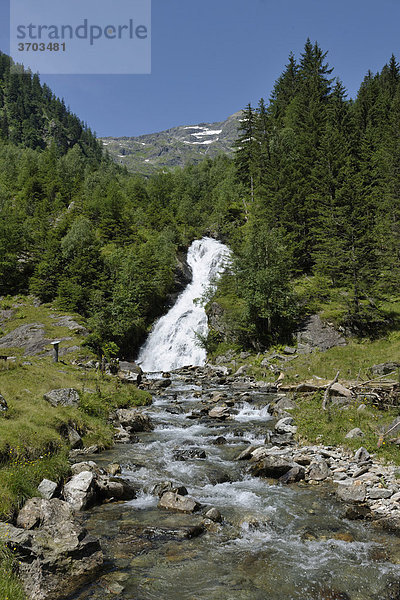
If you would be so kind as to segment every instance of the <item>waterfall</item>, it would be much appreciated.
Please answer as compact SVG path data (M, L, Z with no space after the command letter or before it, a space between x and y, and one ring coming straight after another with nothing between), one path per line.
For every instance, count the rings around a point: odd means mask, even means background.
M192 270L193 277L192 281L181 294L169 312L157 321L145 344L141 349L137 361L144 371L167 371L187 365L204 365L206 358L206 351L199 344L195 333L205 336L208 329L207 318L204 307L194 301L200 298L213 281L220 275L229 259L230 252L226 245L207 237L193 242L188 251L187 261Z

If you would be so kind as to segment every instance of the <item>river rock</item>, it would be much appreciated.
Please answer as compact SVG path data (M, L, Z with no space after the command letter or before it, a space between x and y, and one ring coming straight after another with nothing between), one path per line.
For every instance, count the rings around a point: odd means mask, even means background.
M106 467L106 471L109 475L114 476L121 473L121 465L117 463L111 463Z
M296 408L296 403L292 400L285 396L281 398L273 405L273 412L274 414L278 414L284 411L292 410Z
M222 521L222 516L219 510L215 508L211 508L206 512L204 516L212 521L219 523Z
M359 485L355 484L339 484L336 493L339 499L345 502L354 503L360 503L365 501L366 495L366 488L364 484Z
M160 508L186 513L193 513L201 508L200 504L195 500L189 496L182 496L176 493L171 491L172 492L167 492L162 495L158 504Z
M257 446L251 445L250 445L241 452L236 458L237 461L245 460L249 460L252 456L252 454L257 448Z
M121 478L100 476L96 478L97 496L102 500L128 501L127 500L135 499L137 494L136 489L131 483Z
M29 600L53 600L60 597L69 597L95 577L103 563L103 554L97 539L87 535L86 531L76 520L70 505L58 499L49 500L38 498L33 498L27 502L18 515L17 527L4 523L0 523L0 535L11 549L15 548L19 558L18 570Z
M191 448L193 449L181 450L175 451L172 458L176 461L185 461L191 459L206 459L206 453L203 449L199 448Z
M44 399L50 403L53 407L60 406L66 406L68 407L73 406L77 406L79 403L79 394L76 389L70 388L64 388L60 389L56 389L52 390L44 395Z
M54 482L50 480L44 478L37 488L39 492L44 499L50 500L55 497L58 485Z
M266 457L262 460L258 462L251 467L251 472L253 476L276 478L278 478L284 475L293 468L297 466L294 462L289 459L282 456L277 456L271 455Z
M142 379L143 373L142 369L136 363L124 361L119 361L119 368L118 377L125 383L132 383L137 385L141 383Z
M148 432L153 430L154 426L149 416L146 414L136 409L118 409L116 412L116 417L118 421L123 428L129 429L129 432Z
M170 386L172 382L171 379L165 378L161 379L151 381L149 388L150 389L157 391L164 389Z
M151 491L152 495L157 495L161 498L164 493L168 492L172 492L176 493L181 496L187 496L188 492L185 486L178 486L170 481L164 481L155 485Z
M293 417L289 416L281 419L275 424L275 431L280 434L295 434L297 431L297 427L293 425L294 421Z
M315 461L310 464L307 473L307 479L317 481L322 481L326 479L326 478L330 476L330 470L326 461L322 459L322 460Z
M71 466L71 471L73 475L77 475L83 472L84 471L89 471L95 473L96 475L100 475L104 473L103 469L102 469L93 461L84 461L82 462L76 463L72 465Z
M67 430L67 436L68 442L71 448L74 449L79 449L83 448L83 442L81 437L78 433L74 428L69 426Z
M283 484L289 484L299 482L305 478L305 468L299 465L296 465L290 469L287 473L283 475L279 478L279 482Z
M229 409L226 407L215 407L208 412L208 416L211 418L225 419L229 417L230 415Z
M362 437L364 437L364 434L360 428L354 428L346 434L345 439L354 439Z
M77 511L84 510L94 502L96 494L95 482L95 478L93 473L89 471L83 471L80 473L73 476L69 482L65 484L63 492L65 500Z

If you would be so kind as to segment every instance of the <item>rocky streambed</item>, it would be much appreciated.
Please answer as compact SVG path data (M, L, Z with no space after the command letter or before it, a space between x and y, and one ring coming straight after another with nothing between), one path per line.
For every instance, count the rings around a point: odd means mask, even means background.
M231 377L224 367L182 368L170 374L156 374L141 383L153 393L153 404L138 415L135 411L117 411L117 443L113 449L100 455L75 456L74 476L64 490L64 498L79 517L79 528L74 531L77 557L89 556L93 567L85 579L78 568L80 590L71 595L58 577L58 594L53 590L48 598L65 597L76 600L102 600L109 597L124 600L176 599L181 600L283 600L394 600L400 598L400 494L396 467L383 467L361 447L356 453L323 446L298 447L293 438L297 430L290 413L293 402L270 384L258 384L247 377ZM33 512L20 515L20 530L28 524ZM42 529L51 517L41 505ZM103 503L83 510L96 500ZM98 539L104 556L100 560Z

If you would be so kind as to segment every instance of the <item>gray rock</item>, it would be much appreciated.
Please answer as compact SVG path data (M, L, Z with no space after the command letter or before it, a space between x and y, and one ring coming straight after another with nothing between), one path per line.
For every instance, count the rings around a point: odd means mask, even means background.
M114 476L121 473L121 466L117 463L112 463L108 465L107 464L106 471L109 475Z
M25 350L24 356L30 356L38 354L44 351L51 340L45 338L45 329L43 324L39 323L30 323L32 324L21 325L6 335L0 338L0 348L21 348Z
M89 471L83 471L80 473L73 476L69 482L65 484L63 491L65 500L77 511L84 510L94 502L96 493L95 480L94 474Z
M177 450L173 455L173 459L177 461L185 461L191 459L206 459L206 453L203 449L199 448L192 448L185 450Z
M307 479L317 481L322 481L326 479L326 478L330 476L330 470L325 460L319 460L311 463L308 468L307 475Z
M151 431L155 428L149 416L141 411L134 409L118 409L116 412L116 417L118 422L125 428L130 432L145 432Z
M277 456L271 455L266 457L262 460L258 462L251 467L251 472L253 476L267 477L274 478L278 478L284 475L293 468L297 466L294 462L289 459L282 456Z
M97 497L103 500L127 501L136 498L137 492L135 487L129 482L120 478L99 476L96 479Z
M369 452L363 447L360 447L356 452L354 456L355 461L358 462L362 462L369 461L371 457L370 456Z
M245 375L248 369L249 368L245 365L239 367L235 373L234 372L234 376L238 376Z
M200 504L195 500L189 496L182 496L176 493L171 491L163 494L160 499L158 506L165 509L179 512L188 513L193 513L201 508Z
M0 394L0 411L5 412L8 410L8 405L4 397Z
M362 437L364 437L364 434L360 428L354 428L346 434L345 439L354 439Z
M297 427L293 425L294 421L293 417L288 416L290 417L285 417L279 420L275 425L275 431L280 434L295 434L297 431Z
M44 399L50 403L53 407L62 406L77 406L79 403L79 394L76 389L70 388L63 388L61 389L56 389L52 390L44 395Z
M119 361L119 368L120 370L118 374L122 381L127 383L140 384L142 380L143 372L141 368L136 364L131 362L123 361Z
M339 499L345 502L353 503L357 503L364 502L366 497L366 488L364 484L359 485L353 484L348 485L344 484L339 484L336 493Z
M66 327L75 334L80 335L84 337L88 335L88 330L83 326L76 321L73 317L68 315L65 315L60 317L51 317L57 319L56 325L62 327Z
M368 497L371 499L386 499L392 497L393 493L391 490L384 488L374 487L376 488L371 488L368 493Z
M71 471L73 475L77 475L85 471L87 471L95 473L96 475L100 475L104 473L104 471L93 461L85 461L77 463L76 463L71 466Z
M215 508L211 508L205 513L205 517L210 520L218 523L222 521L222 516L219 510Z
M385 375L397 370L399 367L400 369L400 363L394 362L385 362L387 363L376 364L378 365L373 365L370 369L373 375Z
M81 437L75 429L71 427L68 427L67 435L68 437L68 442L69 444L72 449L79 449L83 448L83 442Z
M284 353L290 355L292 355L296 354L296 349L295 347L285 346L283 350Z
M284 411L292 410L296 408L297 407L296 403L292 400L286 397L282 397L274 404L273 409L274 413Z
M305 478L305 468L299 465L296 465L290 469L287 473L283 475L279 478L279 482L283 484L289 484L299 482Z
M172 492L176 493L181 496L185 496L189 494L185 486L177 486L170 481L165 481L159 483L155 485L151 491L151 493L160 497L167 492Z
M50 500L55 497L58 485L54 482L50 480L44 478L37 488L41 495L44 499Z
M229 409L226 407L215 407L208 412L208 416L211 418L225 419L229 417L230 415Z
M69 504L57 499L48 500L39 498L33 498L27 502L18 515L17 527L4 523L0 523L0 537L7 540L7 545L18 553L18 570L28 597L37 600L48 600L60 597L61 590L63 597L74 595L80 587L90 582L97 574L103 563L103 555L98 540L88 535L85 530L77 521Z
M332 396L336 396L350 398L353 396L352 392L341 384L337 382L331 386L330 391Z
M236 460L240 461L243 460L249 460L252 456L253 451L256 450L257 447L253 445L250 445L244 450L236 457Z
M323 322L319 315L312 315L305 323L303 327L297 334L297 341L301 350L303 345L310 348L318 348L323 351L336 346L342 346L346 345L346 341L342 335L335 330L333 326L327 323Z

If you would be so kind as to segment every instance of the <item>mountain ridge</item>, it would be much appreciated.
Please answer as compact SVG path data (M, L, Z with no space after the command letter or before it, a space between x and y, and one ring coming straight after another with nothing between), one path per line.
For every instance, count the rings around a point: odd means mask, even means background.
M238 131L242 110L240 110L223 121L211 122L203 122L193 125L176 126L160 132L145 134L139 136L105 137L99 138L104 148L117 163L124 166L130 171L150 175L159 169L168 170L190 164L196 164L206 157L213 158L222 153L232 155L234 150L233 145L238 135Z

